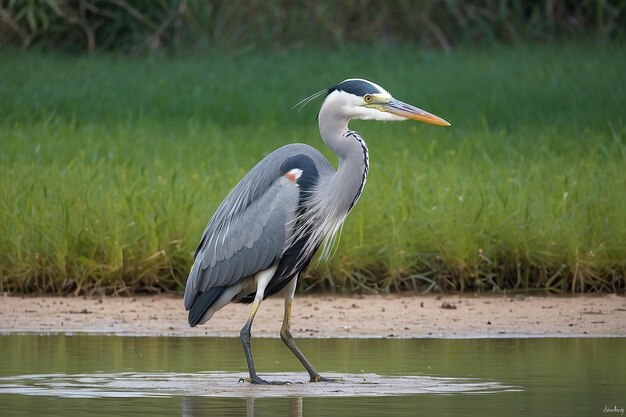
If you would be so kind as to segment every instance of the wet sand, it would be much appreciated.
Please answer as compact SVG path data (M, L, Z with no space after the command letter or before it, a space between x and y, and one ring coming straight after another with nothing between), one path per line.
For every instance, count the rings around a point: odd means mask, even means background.
M73 398L133 398L167 396L185 396L184 400L193 402L193 397L244 398L287 397L329 397L388 396L424 394L493 393L516 391L522 391L520 387L510 386L494 381L471 378L461 378L418 376L383 376L371 373L350 374L340 373L324 373L335 381L329 382L309 383L309 376L305 373L264 373L263 377L272 382L289 381L289 384L273 385L262 385L244 384L238 381L249 376L244 373L207 372L199 373L182 373L166 372L144 373L136 372L108 373L98 372L91 374L49 374L19 375L15 377L5 377L0 380L0 394L14 394L16 385L28 387L28 395L43 395Z
M496 337L626 337L626 297L613 295L564 297L515 296L425 295L402 294L357 296L313 295L297 296L293 307L292 332L295 337L327 338L331 337L416 338L432 337L455 338ZM237 304L229 305L215 315L206 325L189 328L181 297L164 296L87 298L83 297L34 297L4 296L0 302L0 333L100 333L122 335L168 336L218 336L237 337L250 312L250 306ZM279 298L264 300L254 322L253 333L254 337L278 337L283 311L283 301Z

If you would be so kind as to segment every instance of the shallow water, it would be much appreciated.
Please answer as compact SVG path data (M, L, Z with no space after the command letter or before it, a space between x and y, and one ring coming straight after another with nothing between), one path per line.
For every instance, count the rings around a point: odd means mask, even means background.
M463 416L507 415L564 416L618 415L626 405L626 338L580 339L431 339L405 340L373 339L306 339L298 342L323 375L339 378L339 382L311 384L297 361L278 339L253 339L253 350L260 375L269 380L288 380L295 383L282 386L255 386L237 381L246 375L245 359L238 338L189 338L46 335L0 335L0 415L15 416L38 415L80 416L85 415L169 415L266 416L288 415L395 416L434 415ZM609 415L607 409L618 411Z

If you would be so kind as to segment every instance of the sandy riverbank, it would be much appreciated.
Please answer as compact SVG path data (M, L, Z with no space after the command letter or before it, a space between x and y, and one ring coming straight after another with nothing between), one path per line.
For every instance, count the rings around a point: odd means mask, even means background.
M613 295L568 297L435 295L379 295L346 297L331 295L308 295L296 297L293 310L292 330L295 337L387 337L407 338L438 337L462 338L467 337L541 337L545 336L574 337L626 336L626 297ZM167 296L82 298L78 297L5 297L0 300L0 333L56 333L60 332L83 333L104 333L125 335L210 336L237 336L249 313L250 307L246 305L229 305L215 315L206 325L190 329L180 297ZM253 335L257 337L278 337L283 311L282 298L264 300L253 327Z

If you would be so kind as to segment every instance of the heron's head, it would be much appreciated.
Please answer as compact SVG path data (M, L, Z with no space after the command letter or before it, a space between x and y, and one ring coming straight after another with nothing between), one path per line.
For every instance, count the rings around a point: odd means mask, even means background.
M390 93L375 83L362 79L347 79L328 89L328 94L323 105L329 111L344 115L349 119L356 119L390 121L405 120L410 119L441 126L451 126L448 122L433 114L393 98Z

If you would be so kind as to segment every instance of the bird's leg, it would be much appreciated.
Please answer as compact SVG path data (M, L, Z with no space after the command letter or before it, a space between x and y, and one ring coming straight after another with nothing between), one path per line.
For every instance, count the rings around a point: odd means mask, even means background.
M289 329L289 326L292 301L285 302L285 311L283 323L281 327L280 335L282 340L298 359L309 373L311 382L318 382L323 379L297 345Z
M240 336L246 358L250 376L250 382L253 383L263 384L268 383L257 376L255 368L252 355L250 346L251 334L251 328L254 317L257 311L260 304L255 301L252 307L252 311L249 317L241 331Z
M240 333L241 340L245 354L250 375L249 382L256 384L286 384L289 382L273 381L269 382L262 379L257 375L253 360L250 343L251 337L251 329L253 321L262 300L263 300L265 287L273 275L276 269L275 265L274 267L264 271L259 272L255 278L257 282L257 289L250 316L243 327Z
M280 333L281 339L285 344L293 353L306 369L310 376L310 382L321 382L319 381L331 382L336 380L322 377L313 366L296 344L294 339L290 331L290 321L292 302L294 295L297 282L297 277L295 277L284 290L285 304L284 317Z

